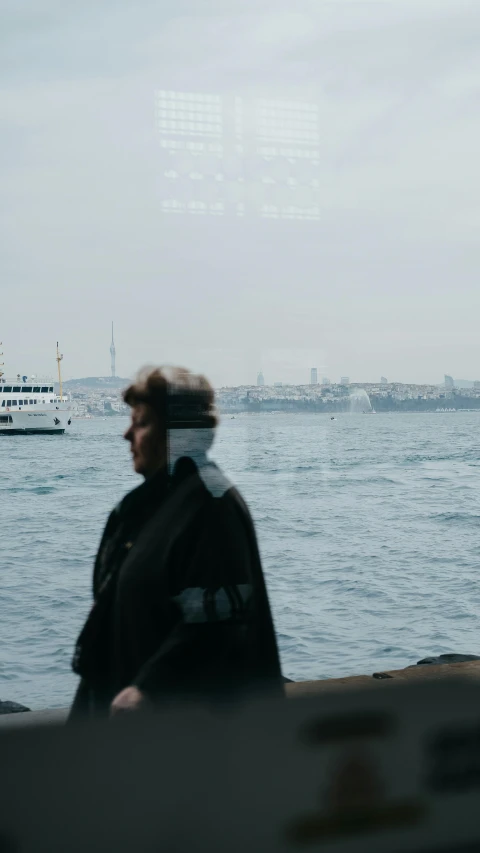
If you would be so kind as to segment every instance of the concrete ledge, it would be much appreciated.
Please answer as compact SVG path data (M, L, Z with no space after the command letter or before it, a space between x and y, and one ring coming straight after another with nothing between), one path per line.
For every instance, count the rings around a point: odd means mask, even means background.
M41 725L58 724L64 722L67 718L69 709L66 708L62 709L49 709L38 711L32 711L10 714L0 715L0 728L5 727L11 728L14 727L36 726Z
M285 687L286 695L292 697L344 691L351 689L383 689L387 686L392 686L421 681L441 681L458 679L474 681L480 681L480 660L458 663L450 663L439 665L432 665L412 666L405 669L379 672L374 675L351 676L342 678L287 683Z

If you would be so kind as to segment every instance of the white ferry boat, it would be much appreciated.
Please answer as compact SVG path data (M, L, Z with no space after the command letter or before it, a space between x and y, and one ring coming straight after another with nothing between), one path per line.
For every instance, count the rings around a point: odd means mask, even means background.
M68 397L63 395L60 365L63 356L59 354L57 342L57 357L59 380L59 394L55 393L54 380L18 374L14 379L5 378L0 364L0 435L37 434L64 434L71 424L72 418L72 408Z

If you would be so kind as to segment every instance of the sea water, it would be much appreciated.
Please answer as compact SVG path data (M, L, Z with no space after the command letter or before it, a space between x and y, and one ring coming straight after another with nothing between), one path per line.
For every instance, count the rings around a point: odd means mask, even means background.
M246 498L256 525L285 674L295 680L337 677L403 667L425 656L451 652L480 653L480 598L478 578L480 555L480 413L461 412L441 414L344 414L333 420L325 414L248 414L223 417L212 455ZM127 443L121 437L128 420L115 417L109 419L75 420L66 436L0 436L1 583L0 588L0 699L19 701L33 708L62 706L69 703L77 682L70 669L73 645L91 602L91 578L94 556L107 515L122 496L141 481L132 471Z

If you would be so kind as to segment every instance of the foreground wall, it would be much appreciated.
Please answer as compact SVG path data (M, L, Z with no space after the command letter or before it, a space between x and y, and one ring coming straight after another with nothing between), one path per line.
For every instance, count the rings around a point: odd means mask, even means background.
M438 665L414 666L399 670L383 671L370 675L350 676L342 678L287 683L285 687L286 695L290 698L338 693L347 690L380 690L386 686L399 686L411 683L424 682L454 682L459 679L476 682L480 682L480 660L474 661ZM47 709L47 710L10 714L0 716L0 726L22 726L57 724L66 720L69 709Z

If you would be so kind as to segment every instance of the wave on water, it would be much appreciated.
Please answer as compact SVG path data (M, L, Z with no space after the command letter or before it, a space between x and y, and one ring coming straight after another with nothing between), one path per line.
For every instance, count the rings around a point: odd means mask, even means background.
M444 523L450 525L470 525L480 530L480 514L453 512L446 512L442 513L432 514L430 517L438 523Z
M9 486L7 485L2 488L2 490L10 494L23 493L27 493L39 495L49 494L57 490L55 486L33 486L29 485L19 486Z

